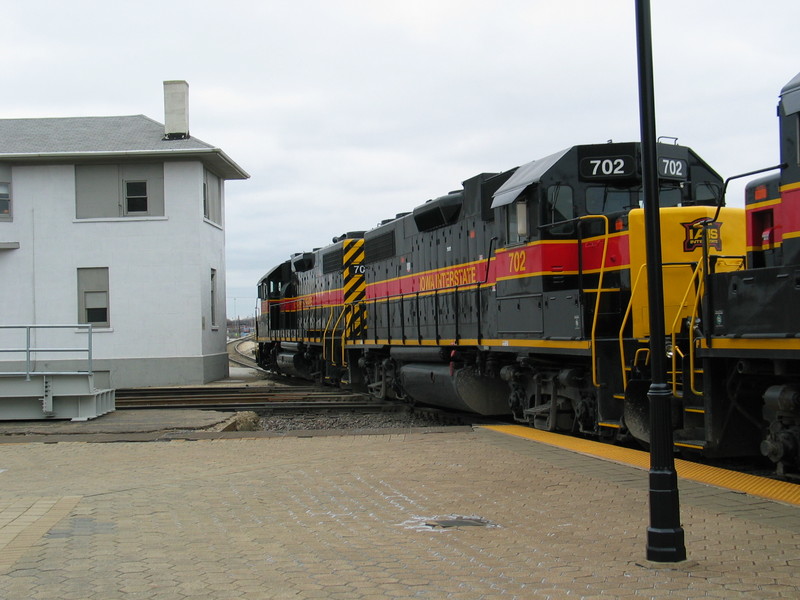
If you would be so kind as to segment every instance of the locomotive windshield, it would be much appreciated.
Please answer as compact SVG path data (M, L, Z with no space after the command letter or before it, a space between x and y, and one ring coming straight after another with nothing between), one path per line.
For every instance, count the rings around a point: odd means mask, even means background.
M628 211L632 209L644 207L644 195L641 187L631 188L618 187L610 186L594 186L586 189L586 209L588 214L608 214ZM662 186L659 195L659 206L664 207L671 207L680 206L682 199L681 189L674 186Z

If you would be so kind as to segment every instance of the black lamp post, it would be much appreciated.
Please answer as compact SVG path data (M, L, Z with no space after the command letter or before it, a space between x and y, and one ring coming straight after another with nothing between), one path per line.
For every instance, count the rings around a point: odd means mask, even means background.
M673 397L666 375L665 327L659 207L659 191L656 138L650 7L649 0L636 0L640 119L642 146L642 171L643 175L650 337L651 371L651 383L648 393L650 405L650 434L651 462L649 474L650 522L648 529L647 559L659 562L678 562L686 559L684 532L680 523L679 499L673 455L673 444L671 426L671 405Z

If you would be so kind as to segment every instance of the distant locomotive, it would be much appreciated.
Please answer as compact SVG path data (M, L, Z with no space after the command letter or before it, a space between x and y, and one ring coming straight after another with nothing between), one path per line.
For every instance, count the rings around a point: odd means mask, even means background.
M637 142L575 146L503 173L482 173L463 182L463 188L429 201L370 230L344 234L327 247L295 255L266 274L259 283L258 362L265 369L365 390L379 398L396 398L490 415L510 415L539 429L585 434L611 441L633 438L648 443L649 329L640 146ZM782 172L747 187L747 209L723 207L723 181L692 149L674 144L658 144L666 337L674 402L673 421L675 449L715 456L767 454L786 475L800 471L800 318L794 308L800 304L800 163L798 144L800 75L783 89L780 101Z

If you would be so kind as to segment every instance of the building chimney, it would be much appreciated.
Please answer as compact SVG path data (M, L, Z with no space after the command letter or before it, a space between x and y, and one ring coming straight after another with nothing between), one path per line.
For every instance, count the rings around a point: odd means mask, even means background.
M176 80L172 81L164 81L165 133L164 140L185 139L189 137L188 110L188 82L181 80Z

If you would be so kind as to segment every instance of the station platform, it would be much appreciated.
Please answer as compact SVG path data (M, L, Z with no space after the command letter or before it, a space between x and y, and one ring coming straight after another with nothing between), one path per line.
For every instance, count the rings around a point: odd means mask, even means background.
M397 431L363 435L304 432L272 436L257 432L216 432L189 413L212 413L210 421L228 414L209 411L171 411L185 416L178 428L162 429L155 411L145 411L153 422L119 427L131 430L90 434L85 438L51 429L25 441L22 435L0 432L0 598L15 600L34 598L97 600L141 598L266 599L311 598L371 600L394 598L501 600L526 599L799 598L800 506L681 478L679 488L688 559L680 563L650 563L645 559L648 518L647 469L503 431L478 427ZM135 443L124 435L155 433L166 443Z

